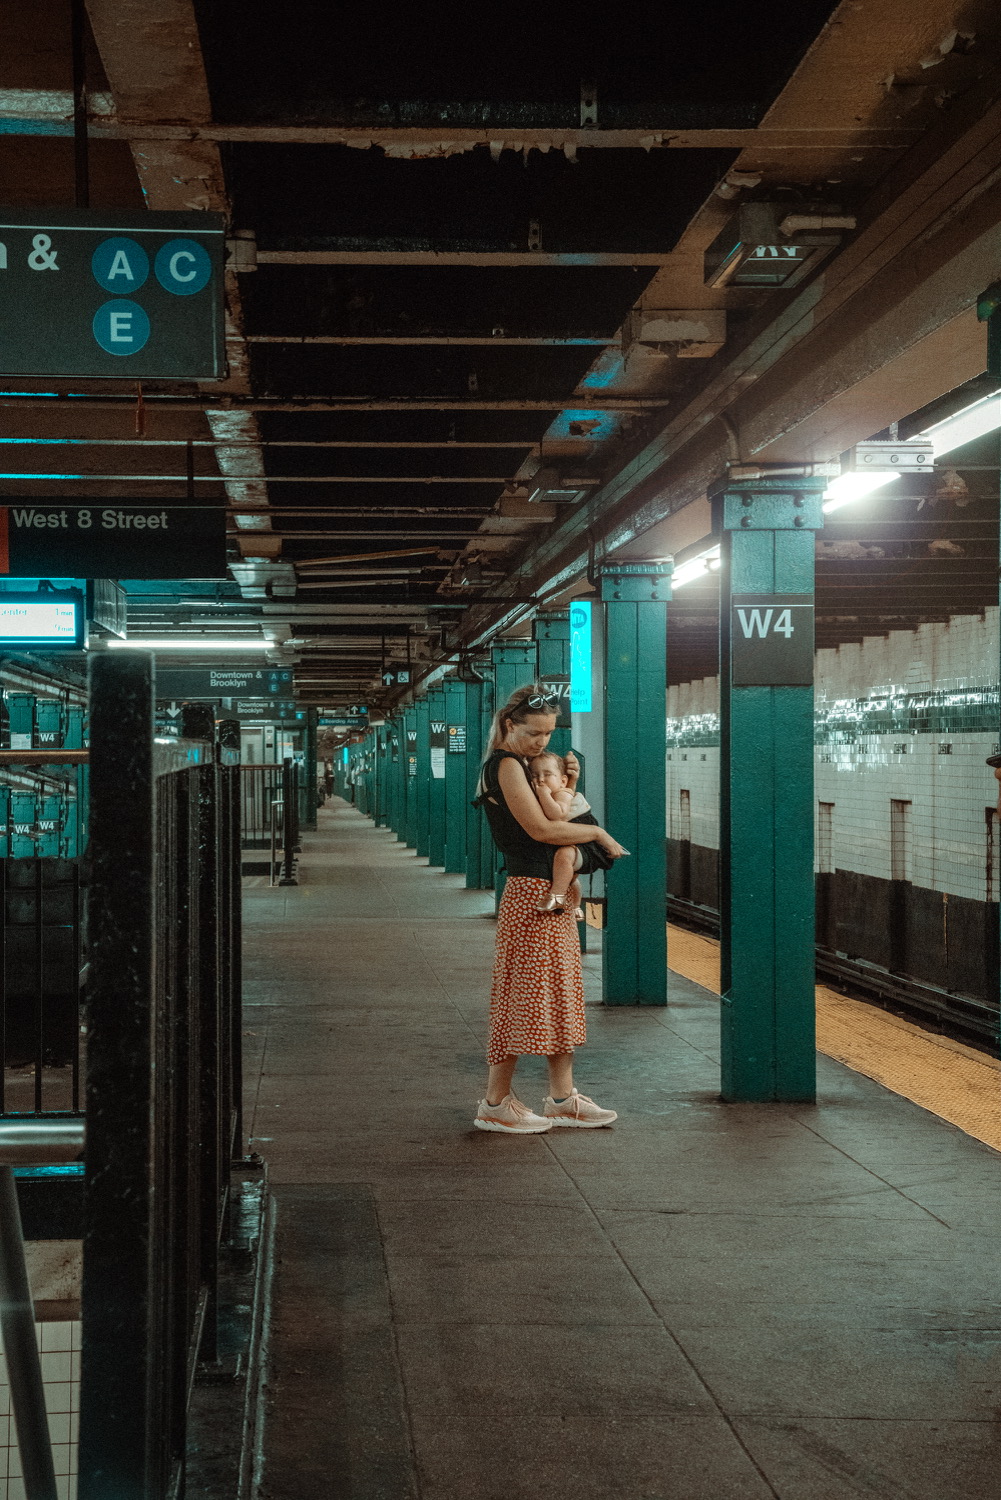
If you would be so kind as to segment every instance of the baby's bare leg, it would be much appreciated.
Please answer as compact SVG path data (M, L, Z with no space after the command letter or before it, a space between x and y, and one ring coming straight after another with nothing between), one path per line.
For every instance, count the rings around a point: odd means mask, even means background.
M560 896L565 896L573 880L576 860L578 853L577 847L572 845L559 847L554 855L551 893Z

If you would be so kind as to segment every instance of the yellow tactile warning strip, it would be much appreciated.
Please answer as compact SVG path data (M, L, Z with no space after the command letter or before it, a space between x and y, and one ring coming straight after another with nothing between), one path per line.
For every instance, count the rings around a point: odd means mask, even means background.
M817 985L817 1049L946 1120L977 1139L1001 1151L1001 1062L961 1043L934 1034L882 1010ZM669 923L669 968L718 995L720 991L719 943Z

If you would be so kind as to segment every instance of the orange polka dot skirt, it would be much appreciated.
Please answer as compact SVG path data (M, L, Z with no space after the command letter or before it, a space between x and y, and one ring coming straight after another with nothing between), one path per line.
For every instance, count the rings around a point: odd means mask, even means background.
M525 877L508 877L499 907L491 999L487 1063L500 1064L507 1056L524 1054L551 1055L570 1051L587 1041L579 939L572 910L559 915L538 913L536 906L550 891L548 880Z

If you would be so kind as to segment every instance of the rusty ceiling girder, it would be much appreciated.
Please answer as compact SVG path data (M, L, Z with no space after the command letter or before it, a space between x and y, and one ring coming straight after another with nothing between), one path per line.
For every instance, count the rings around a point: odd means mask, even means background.
M910 125L809 127L769 126L694 128L665 124L625 128L533 126L514 121L483 127L446 127L432 118L424 125L361 126L340 124L244 123L212 122L197 30L189 48L185 27L194 15L188 0L166 0L159 6L139 0L117 5L116 0L87 0L93 28L101 27L99 49L112 85L113 109L103 96L90 108L88 131L94 140L123 140L140 145L216 146L220 143L347 146L363 150L378 146L391 156L419 159L457 155L482 147L497 155L504 151L540 151L694 149L724 150L757 147L772 152L857 150L866 152L899 151L921 132ZM0 118L27 126L36 121L52 134L61 125L72 133L72 96L69 92L4 90L0 98ZM132 49L152 45L156 60L147 64L148 87L116 88L113 75L127 70ZM119 13L114 34L106 31L107 10ZM162 80L172 82L177 93L173 101L163 95ZM164 14L162 26L150 20L157 9Z
M662 431L548 537L532 548L509 577L513 590L552 594L583 577L587 561L586 534L591 530L605 554L650 543L643 536L673 512L701 497L733 457L771 461L825 460L980 373L984 365L983 333L976 321L976 297L996 273L1001 213L1001 105L996 105L930 162L920 152L912 175L900 164L897 194L887 203L884 189L873 212L861 211L862 231L821 275L785 303L778 315L761 314L721 366L717 362L702 388L675 412ZM475 639L488 636L525 613L521 605L508 612L499 596L497 604L478 607Z

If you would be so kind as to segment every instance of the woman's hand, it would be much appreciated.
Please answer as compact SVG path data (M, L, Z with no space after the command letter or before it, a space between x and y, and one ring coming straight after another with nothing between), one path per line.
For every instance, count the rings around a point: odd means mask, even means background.
M620 844L605 830L601 828L596 840L603 849L614 859L629 855L629 851Z
M564 758L566 773L568 780L574 784L579 779L580 771L580 765L578 760L572 750L569 750Z

